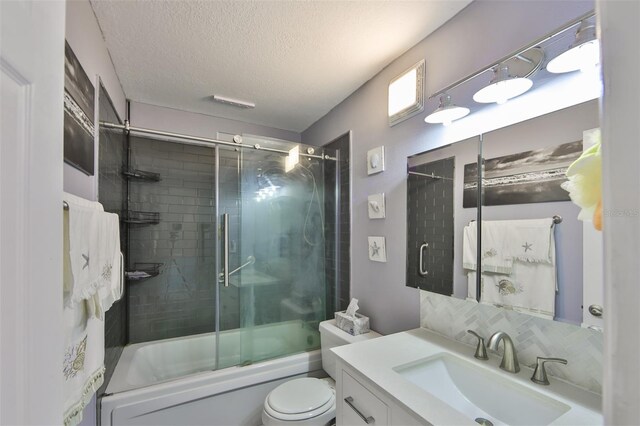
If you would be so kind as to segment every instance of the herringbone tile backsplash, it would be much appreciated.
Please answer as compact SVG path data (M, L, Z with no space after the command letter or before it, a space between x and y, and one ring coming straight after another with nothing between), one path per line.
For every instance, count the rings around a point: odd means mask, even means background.
M513 339L521 365L534 366L537 356L566 358L569 365L546 364L547 370L550 376L554 376L596 393L602 394L603 334L599 332L560 322L552 321L469 301L458 299L421 290L421 327L427 328L452 339L471 345L476 345L476 339L466 332L470 328L487 339L496 331L504 331Z

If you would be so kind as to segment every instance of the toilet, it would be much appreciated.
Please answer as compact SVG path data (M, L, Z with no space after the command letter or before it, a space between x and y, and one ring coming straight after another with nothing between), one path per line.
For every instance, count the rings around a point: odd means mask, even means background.
M262 414L262 421L265 426L301 425L310 426L323 426L328 424L335 418L336 406L335 393L336 355L331 352L331 348L367 340L381 336L377 333L372 331L365 334L353 336L335 326L335 320L328 320L320 323L319 328L321 339L322 367L329 374L330 378L297 378L284 383L272 390L266 397Z

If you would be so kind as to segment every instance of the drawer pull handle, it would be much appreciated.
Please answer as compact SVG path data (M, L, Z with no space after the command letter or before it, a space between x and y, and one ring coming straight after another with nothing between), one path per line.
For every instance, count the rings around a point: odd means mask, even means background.
M352 408L359 417L367 424L372 424L376 421L373 417L369 416L367 417L360 412L353 404L354 399L350 396L346 398L344 398L344 400L348 406Z

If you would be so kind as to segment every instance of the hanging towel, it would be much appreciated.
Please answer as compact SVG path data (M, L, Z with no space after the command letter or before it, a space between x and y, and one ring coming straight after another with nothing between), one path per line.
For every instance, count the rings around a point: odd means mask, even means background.
M477 230L475 222L470 222L468 225L464 227L463 238L463 268L467 270L476 270L477 260L476 254L477 252Z
M555 316L555 296L557 289L557 275L555 257L555 246L552 219L534 219L536 220L482 221L483 273L481 279L481 293L480 302L494 305L550 319ZM468 291L468 299L476 299L476 281L475 260L469 268L467 263L475 259L475 241L476 229L474 221L465 230L465 238L463 244L463 267L467 269Z
M69 255L70 246L69 231L69 212L78 207L82 207L92 210L103 211L103 207L100 203L87 200L65 192L63 197L63 201L67 203L67 207L64 211L63 232L64 277L64 289L65 293L72 293L74 289L74 283L71 266L71 259ZM65 298L70 303L72 298Z
M482 270L502 274L510 274L512 270L512 266L513 260L506 248L507 244L508 230L510 221L482 221ZM469 270L476 270L477 258L476 259L477 245L477 226L475 221L464 228L463 253L463 268Z
M65 248L65 264L70 267L65 279L65 291L69 294L65 306L70 307L75 304L86 303L89 316L94 316L100 319L104 319L104 313L120 296L121 265L120 252L119 220L118 215L104 212L100 204L87 201L65 194L65 201L69 204L68 214L68 224L65 220L65 243L69 243Z
M481 280L481 294L480 303L489 304L548 319L553 319L555 314L555 299L557 283L556 278L556 268L548 263L537 263L514 261L512 274L508 275L483 273ZM468 276L469 282L473 281L474 285L473 293L475 294L475 272L469 272Z
M84 408L104 381L104 313L120 296L121 262L119 238L119 221L117 215L105 213L100 203L89 201L66 193L64 199L70 208L64 213L63 264L64 285L63 289L65 334L64 335L64 355L62 369L63 378L64 422L65 426L75 426L81 421Z
M527 262L555 264L555 257L554 238L553 234L554 226L553 219L548 218L546 219L520 220L510 221L510 225L508 229L507 246L508 256L512 259Z
M93 316L89 315L86 305L81 303L64 308L65 337L64 346L64 354L62 370L63 377L64 419L64 426L75 426L82 420L83 410L94 394L102 384L104 380L104 322Z

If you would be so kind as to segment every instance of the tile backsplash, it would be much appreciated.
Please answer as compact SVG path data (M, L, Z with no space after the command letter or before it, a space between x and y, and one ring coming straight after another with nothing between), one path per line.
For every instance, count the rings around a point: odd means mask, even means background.
M457 341L471 345L476 345L476 339L466 331L472 329L487 339L496 331L504 331L513 339L521 365L534 366L537 356L566 358L569 365L547 364L547 370L550 376L554 376L596 393L602 394L603 336L600 332L557 321L552 321L469 301L420 290L421 303L420 322L422 327L429 329Z

